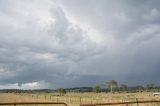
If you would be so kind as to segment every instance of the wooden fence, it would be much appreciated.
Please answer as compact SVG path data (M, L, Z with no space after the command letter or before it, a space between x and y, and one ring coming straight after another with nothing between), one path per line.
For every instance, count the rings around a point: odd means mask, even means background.
M127 106L130 104L137 104L137 106L139 106L139 104L140 104L144 103L142 104L149 103L160 103L160 100L144 100L142 101L137 101L123 102L119 102L105 103L101 103L87 104L80 104L80 106L95 106L108 105L116 105L125 104Z
M8 103L0 103L0 105L11 105L15 106L20 105L50 105L48 104L55 105L61 105L68 106L66 103L62 102L10 102Z

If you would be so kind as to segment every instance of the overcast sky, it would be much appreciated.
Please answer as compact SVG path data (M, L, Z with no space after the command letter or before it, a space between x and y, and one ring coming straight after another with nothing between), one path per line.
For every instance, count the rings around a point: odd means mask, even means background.
M160 84L160 77L159 79L160 71L160 0L0 0L0 89L6 88L31 89L48 88L69 87L92 86L99 84L103 84L108 80L112 79L117 81L120 84L126 84L131 86L151 83Z

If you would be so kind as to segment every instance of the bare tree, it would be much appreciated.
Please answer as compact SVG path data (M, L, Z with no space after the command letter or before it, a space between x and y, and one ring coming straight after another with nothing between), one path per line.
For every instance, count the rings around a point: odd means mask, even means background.
M109 80L106 82L109 88L110 88L110 92L112 93L113 92L113 88L116 88L118 86L117 81L113 80Z

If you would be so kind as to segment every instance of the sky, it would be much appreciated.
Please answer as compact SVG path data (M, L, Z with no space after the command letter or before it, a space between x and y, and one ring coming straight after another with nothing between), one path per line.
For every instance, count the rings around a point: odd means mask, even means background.
M159 79L160 71L160 0L68 0L0 0L0 89L52 89L62 87L67 88L71 87L92 86L104 84L108 80L116 80L120 86L120 84L126 84L130 86L141 85L152 83L160 85Z

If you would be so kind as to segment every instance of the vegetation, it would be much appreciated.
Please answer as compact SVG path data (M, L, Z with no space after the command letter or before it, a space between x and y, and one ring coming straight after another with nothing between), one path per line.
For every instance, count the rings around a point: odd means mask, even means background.
M23 90L19 89L19 90L16 89L0 90L0 102L36 102L40 101L40 102L44 101L45 102L49 101L60 102L64 102L68 104L70 106L79 106L80 104L87 103L85 104L98 103L115 102L124 101L122 100L128 101L132 101L136 99L134 98L138 98L138 100L153 99L158 98L158 95L157 97L153 95L153 91L160 91L160 87L150 84L149 84L145 86L139 86L129 87L125 84L122 84L118 87L118 86L117 82L113 80L109 80L107 84L111 84L107 86L109 87L109 89L105 88L101 88L100 84L93 87L80 87L64 89L65 88L60 88L56 90L47 89L39 90ZM106 92L116 92L114 93L108 93ZM111 91L111 87L112 89L114 91ZM95 92L97 93L93 93L93 91ZM118 89L114 89L116 88L118 88ZM8 93L3 93L6 92ZM148 105L151 106L153 105ZM67 91L67 95L66 93Z
M95 89L99 88L95 86L94 88L92 87L83 87L67 88L65 89L63 88L60 90L59 88L59 90L55 89L54 90L52 89L45 89L31 90L15 89L2 89L1 88L0 93L56 93L58 92L59 94L61 90L62 90L63 91L62 89L64 89L64 93L65 94L67 92L83 93L88 92L92 92L95 87ZM121 84L119 88L119 90L117 85L116 83L116 88L118 89L114 89L114 91L119 92L119 91L123 91L124 93L124 91L129 93L130 91L130 93L135 92L141 92L139 91L146 92L160 92L160 86L156 86L155 84L148 84L144 86L140 85L139 86L135 86L131 87L132 86L128 86L125 84ZM111 92L111 86L108 85L109 89L103 87L102 89L100 85L101 91L102 92ZM112 89L115 88L114 86Z
M120 91L127 91L128 87L126 84L121 84L120 89Z
M114 80L110 80L106 82L109 88L111 93L114 91L112 90L118 86L118 85L116 81Z
M58 91L61 96L65 94L66 94L66 90L63 88L59 88Z
M101 87L98 85L96 85L93 89L94 92L99 93L101 92Z
M86 93L67 93L66 95L62 96L57 95L56 91L55 93L21 93L0 93L0 102L50 102L48 101L57 102L64 102L68 104L68 106L78 106L81 104L79 103L84 104L98 103L115 102L122 102L123 100L128 101L135 101L135 98L138 98L138 100L142 100L153 99L157 98L158 96L156 97L152 95L154 94L150 92L146 92L130 93L114 93L112 94L108 93L104 93L102 92L97 95L97 93L90 92ZM151 105L150 105L147 104L147 106L152 106L152 103ZM155 105L153 104L153 106L158 106L156 105ZM32 105L30 106L34 106L36 105ZM142 105L140 106L144 106L146 105ZM38 105L41 106L43 105ZM60 106L62 106L61 104ZM120 104L119 106L121 106Z
M147 90L151 90L155 88L155 85L153 84L147 84L146 87Z

